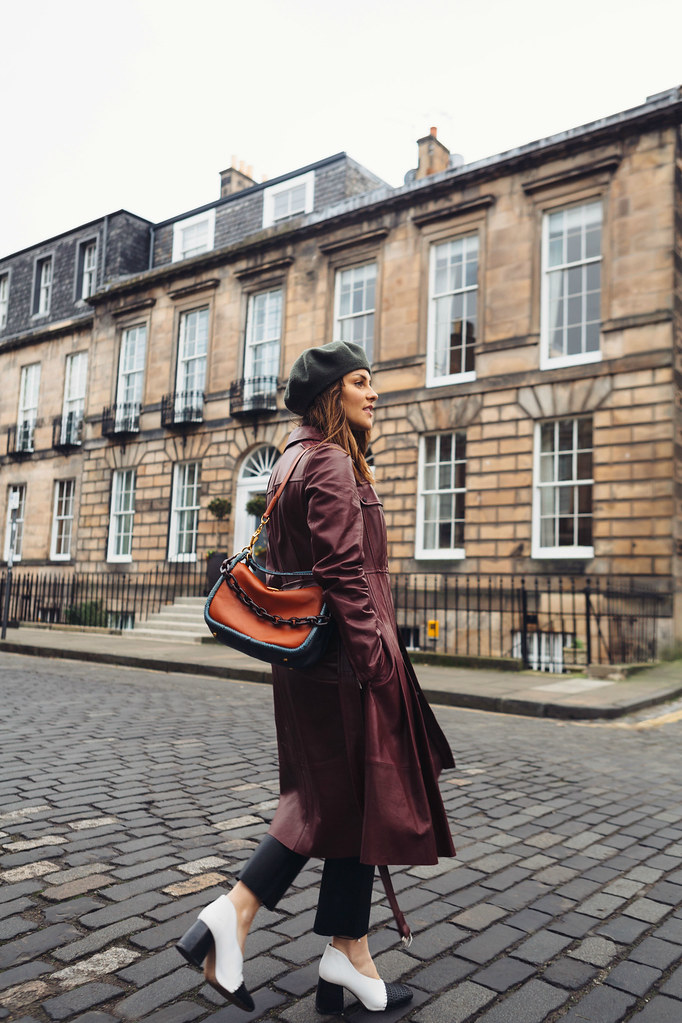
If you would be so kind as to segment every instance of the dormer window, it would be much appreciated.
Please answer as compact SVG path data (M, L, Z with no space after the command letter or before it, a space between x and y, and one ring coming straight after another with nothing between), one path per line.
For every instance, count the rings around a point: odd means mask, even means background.
M175 223L173 227L173 251L172 258L173 262L190 258L213 249L215 225L215 210L213 209Z
M314 172L310 171L306 174L272 185L265 189L263 195L263 228L270 227L292 217L312 211L314 202Z

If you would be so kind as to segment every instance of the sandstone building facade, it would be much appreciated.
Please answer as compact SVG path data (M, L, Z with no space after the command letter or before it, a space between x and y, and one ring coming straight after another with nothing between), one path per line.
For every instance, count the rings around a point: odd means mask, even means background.
M264 485L292 425L281 399L288 370L301 349L340 337L366 345L380 398L372 450L379 494L388 520L391 564L395 571L471 576L564 575L630 579L674 596L673 632L682 640L682 278L681 274L682 90L674 89L623 113L470 165L453 158L433 132L419 141L419 165L399 188L389 188L342 153L260 185L234 167L222 174L221 199L156 226L123 212L0 261L0 475L0 514L7 523L10 494L19 494L20 566L133 574L158 563L198 561L211 549L231 550L248 540L253 524L245 505ZM219 522L207 510L214 497L230 499L230 517Z

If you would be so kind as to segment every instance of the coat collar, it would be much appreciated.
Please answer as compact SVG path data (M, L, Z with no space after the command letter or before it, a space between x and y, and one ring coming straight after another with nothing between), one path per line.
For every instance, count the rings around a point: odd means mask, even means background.
M324 439L322 433L315 427L307 425L303 425L294 429L287 440L286 448L298 443L309 441L313 441L318 442Z

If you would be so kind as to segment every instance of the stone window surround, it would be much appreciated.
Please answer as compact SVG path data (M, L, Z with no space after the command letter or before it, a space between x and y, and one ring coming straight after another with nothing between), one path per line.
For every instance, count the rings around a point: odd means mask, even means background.
M175 356L176 368L174 389L176 393L197 392L203 393L206 387L211 331L211 305L202 303L179 311L177 338L177 344L175 348ZM206 352L202 354L187 355L187 344L196 341L200 335L201 313L206 313ZM201 387L187 387L186 378L194 378L195 373L194 368L203 358L204 366ZM195 335L190 332L190 317L196 313Z
M122 359L124 340L129 331L144 328L145 334L145 350L144 365L142 371L142 386L140 398L140 409L144 403L144 395L148 374L150 323L148 318L132 317L129 322L122 321L117 324L115 371L112 382L113 392L113 401L117 406L124 403L123 393L121 389L122 373Z
M16 483L8 483L6 487L7 500L6 521L6 525L3 554L4 561L8 561L9 551L11 520L11 512L9 506L9 497L12 491L18 491L20 495L19 505L17 517L17 528L14 558L14 562L21 562L23 539L23 527L25 520L27 485L24 481Z
M68 478L54 480L50 553L50 561L71 561L71 552L74 538L73 533L76 503L76 478ZM61 528L60 524L68 522L68 551L57 553L57 543L60 538ZM60 514L60 496L66 502L67 514ZM61 534L62 539L65 534Z
M252 301L258 294L279 289L282 293L282 312L280 330L280 351L279 364L276 376L279 380L282 376L282 361L286 347L287 297L287 271L294 261L292 257L284 257L260 265L244 267L234 273L235 278L241 282L242 288L240 317L241 331L240 344L236 362L237 371L236 376L244 376L247 347L247 334L249 327L249 317Z
M336 272L334 290L334 327L332 333L332 340L341 340L342 324L346 323L350 324L357 320L365 321L368 316L372 315L372 324L369 352L363 340L362 346L367 353L371 363L374 358L375 327L377 320L377 286L378 266L375 260L370 260L339 268ZM356 313L351 311L342 317L341 310L341 279L343 274L351 274L355 271L368 270L371 266L374 270L374 275L371 279L374 293L374 301L371 308L364 305L361 311ZM366 299L367 277L363 275L362 284L363 304ZM355 289L351 286L351 301Z
M425 496L424 489L425 445L428 437L451 435L455 445L457 434L466 436L466 430L458 429L443 430L421 434L419 438L418 460L417 497L415 543L415 560L461 560L465 558L465 546L445 548L425 548L424 543L424 512ZM454 498L457 493L463 493L466 502L466 456L464 460L465 470L465 487L456 487L449 492ZM456 462L462 459L456 458Z
M132 541L134 532L135 499L136 481L136 471L134 467L115 468L112 473L111 482L109 525L106 560L110 563L132 563ZM132 474L132 485L130 489L132 496L132 511L121 512L116 510L115 505L116 498L121 495L121 484L129 474ZM123 534L120 528L121 522L129 514L132 520L130 528L130 543L131 549L129 554L115 554L115 548L118 540Z
M531 270L531 311L530 336L541 339L542 321L542 246L545 215L566 208L598 201L602 203L601 307L602 311L602 327L610 318L610 256L612 229L610 190L613 177L621 162L621 153L613 152L583 165L530 178L522 183L522 190L534 206L534 226L533 259ZM570 365L580 365L601 360L601 350L597 357L579 355L571 358ZM539 356L539 366L542 370L559 368L558 360L544 360L541 355L542 343L540 339Z
M337 274L341 271L376 262L373 349L372 361L374 366L379 361L381 352L381 326L383 267L383 243L389 232L387 228L380 228L375 230L337 239L319 245L320 252L327 260L327 292L330 297L327 303L325 337L335 341L337 300L336 293Z
M169 562L197 562L196 545L193 553L177 553L179 535L178 520L179 514L188 510L195 509L197 516L195 542L198 536L199 497L201 486L201 465L200 461L194 459L187 461L180 461L173 464L172 477L168 546L167 558ZM181 473L182 469L195 465L195 479L191 486L196 487L197 495L197 504L179 504L179 498L188 491L186 473L184 489L180 495Z
M469 304L468 295L475 295L476 307L476 326L480 321L480 239L477 231L459 234L455 237L431 244L429 255L429 279L428 302L426 377L426 386L436 387L473 381L477 378L474 360L474 369L461 368L459 372L438 374L436 368L436 338L437 304L443 299L452 299L456 295L460 295L466 308ZM439 249L457 242L463 242L463 257L461 262L463 274L461 288L435 295L436 254ZM469 246L475 239L476 245L476 285L466 285L466 265L472 261L468 259ZM461 359L465 364L467 347L464 334L465 323L469 321L462 320L462 337L460 345ZM473 358L479 338L474 337Z
M541 324L540 345L540 368L545 370L601 361L602 355L601 348L569 355L550 356L549 287L549 277L551 273L567 271L554 269L547 264L547 254L549 243L549 221L552 214L574 210L581 210L591 206L599 205L601 217L600 228L600 257L585 257L569 266L577 268L598 264L601 272L603 261L604 244L603 217L603 201L594 201L571 203L544 210L542 219L541 264L540 302L541 306L540 320ZM602 296L603 292L600 278L599 294L600 298L600 308L603 309Z
M259 288L249 293L246 308L246 315L244 323L244 330L243 353L240 363L245 381L260 377L273 375L278 378L280 377L284 345L284 327L286 319L286 293L282 284L275 284L264 288ZM254 361L249 357L259 342L251 343L252 331L252 320L255 304L258 298L276 292L280 292L280 311L279 336L277 340L279 347L276 372L272 374L266 374L247 372L247 361ZM260 341L263 345L273 343L272 341Z
M590 450L594 452L594 428L591 414L579 415L568 414L556 418L536 420L534 424L533 467L532 522L532 558L539 560L558 560L562 559L581 560L592 560L594 556L594 544L587 546L574 545L541 547L540 526L540 497L542 489L540 482L540 459L541 427L549 423L568 420L575 424L578 419L590 419L592 424L591 435L592 446ZM594 474L590 480L581 481L591 486L594 496ZM574 475L569 486L578 486L577 479ZM558 479L552 482L553 487L558 487ZM577 508L572 511L572 517L577 516ZM575 457L576 448L572 447L571 453ZM592 522L594 522L594 513L591 514Z
M431 279L432 251L434 246L474 234L478 235L478 319L475 352L484 340L484 324L483 311L485 307L486 255L487 211L494 203L494 197L486 195L475 201L469 201L414 217L414 222L421 230L422 244L419 292L425 299L419 303L419 350L425 353L425 385L430 388L453 384L471 379L468 373L434 381L430 380L430 345Z
M119 384L121 353L124 336L128 330L137 327L144 327L146 331L145 358L143 381L143 389L140 412L144 410L144 393L146 382L148 378L148 364L150 356L151 316L151 311L156 302L156 298L147 298L142 300L133 301L112 311L111 315L115 325L115 337L114 366L112 374L111 393L111 404L117 404L119 393Z

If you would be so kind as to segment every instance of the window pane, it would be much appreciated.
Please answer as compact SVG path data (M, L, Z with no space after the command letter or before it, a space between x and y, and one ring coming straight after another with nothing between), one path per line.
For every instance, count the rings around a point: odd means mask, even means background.
M574 519L571 517L560 517L558 520L558 542L559 546L572 546L575 544L574 531Z
M542 547L554 547L556 544L554 530L554 520L549 518L541 520L541 538L540 542Z
M592 447L592 417L584 417L577 420L577 432L578 448L591 451Z
M554 513L555 503L555 497L556 491L554 487L548 487L542 489L540 493L541 503L541 514L543 517L552 515Z

